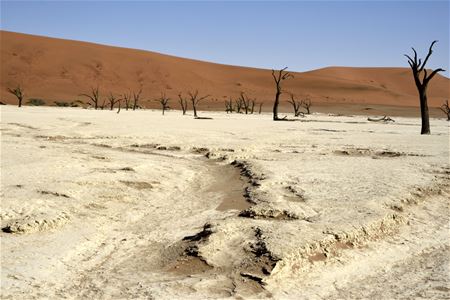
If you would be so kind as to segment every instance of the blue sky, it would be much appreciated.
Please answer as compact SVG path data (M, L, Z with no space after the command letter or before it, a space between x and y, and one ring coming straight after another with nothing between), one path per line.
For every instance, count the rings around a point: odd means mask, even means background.
M267 68L278 68L286 66L295 71L304 71L329 66L408 66L403 54L412 52L409 47L413 46L424 56L431 41L435 39L439 40L429 64L430 68L442 67L449 70L449 1L226 1L77 1L7 1L1 0L1 26L3 30L93 42L110 45L149 50L178 56L227 64Z

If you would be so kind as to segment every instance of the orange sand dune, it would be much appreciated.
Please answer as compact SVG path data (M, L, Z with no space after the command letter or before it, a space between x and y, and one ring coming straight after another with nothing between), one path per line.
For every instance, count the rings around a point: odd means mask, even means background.
M89 92L91 87L98 86L102 97L106 98L109 93L120 94L128 90L135 91L142 87L144 100L141 104L146 107L158 107L154 99L164 92L172 98L172 107L178 107L175 103L178 93L198 89L202 95L210 93L211 98L202 104L202 109L224 109L223 100L231 96L236 97L242 91L259 102L264 102L266 111L270 108L274 94L274 86L270 70L224 65L170 56L147 51L107 46L90 43L1 31L1 60L0 101L7 103L16 103L15 98L6 91L7 87L13 87L19 84L25 89L26 98L42 98L50 105L55 101L71 101L82 98L78 94ZM294 73L295 78L286 82L284 88L300 97L308 95L315 104L324 104L333 105L337 103L406 106L418 106L417 93L409 68L363 68L331 67L302 73ZM439 75L431 82L429 89L429 104L436 107L449 97L449 79ZM284 94L282 99L286 100L288 95Z

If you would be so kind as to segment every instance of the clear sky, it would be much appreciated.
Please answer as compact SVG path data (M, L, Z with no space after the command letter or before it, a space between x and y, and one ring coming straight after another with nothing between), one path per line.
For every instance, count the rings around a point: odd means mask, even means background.
M425 55L432 40L439 40L429 64L430 68L443 67L449 72L449 1L252 1L80 1L1 1L1 29L11 31L93 42L103 44L148 50L172 55L227 64L267 68L278 68L286 66L295 71L304 71L329 66L408 66L404 53L410 53L413 45L421 55Z

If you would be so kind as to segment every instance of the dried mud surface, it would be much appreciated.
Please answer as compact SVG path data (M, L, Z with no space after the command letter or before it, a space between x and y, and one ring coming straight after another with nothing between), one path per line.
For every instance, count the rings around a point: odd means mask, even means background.
M307 122L273 122L270 115L239 115L201 111L202 116L214 118L207 124L172 110L162 117L159 111L123 111L119 113L67 108L21 108L5 106L1 110L1 254L1 299L76 298L110 299L118 298L176 299L233 298L317 299L402 298L444 299L449 297L449 215L450 181L448 122L432 119L432 136L420 136L420 119L402 118L391 124L374 124L361 117L332 116L315 114L306 117Z

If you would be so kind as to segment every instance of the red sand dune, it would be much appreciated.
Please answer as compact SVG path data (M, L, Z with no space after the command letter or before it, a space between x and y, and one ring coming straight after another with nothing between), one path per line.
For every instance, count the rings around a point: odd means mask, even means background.
M42 98L50 105L55 101L72 101L78 99L86 100L78 95L89 92L91 87L99 86L102 97L106 98L108 93L121 94L128 90L135 91L143 87L143 107L159 107L154 99L164 92L171 97L171 107L179 107L174 103L178 93L198 89L201 95L210 94L210 99L201 104L201 109L224 109L223 100L231 96L236 98L242 90L249 96L265 103L265 110L269 109L273 101L274 93L274 85L270 70L224 65L170 56L146 51L123 48L2 31L0 31L1 43L1 61L0 100L6 103L16 103L15 97L6 92L7 87L15 87L18 83L24 88L27 98ZM348 104L361 105L369 104L403 106L418 106L418 97L409 68L364 68L330 67L302 73L294 73L295 78L286 81L284 88L300 97L308 95L314 103L332 106ZM449 79L439 75L432 80L429 89L429 105L436 107L449 97ZM283 94L282 99L287 100L289 95Z

